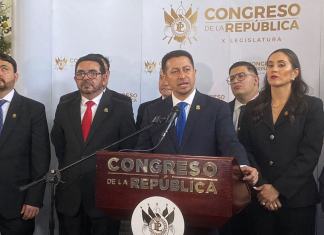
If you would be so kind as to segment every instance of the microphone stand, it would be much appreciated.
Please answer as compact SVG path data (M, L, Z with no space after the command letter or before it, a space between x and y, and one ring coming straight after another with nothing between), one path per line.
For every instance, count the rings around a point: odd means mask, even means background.
M65 183L61 179L61 173L68 169L80 164L80 163L85 161L90 158L96 155L96 152L108 149L133 137L145 131L155 125L163 123L165 119L159 116L155 116L150 124L131 134L100 149L88 155L81 157L81 159L70 164L60 169L52 169L46 174L41 178L30 183L19 187L19 191L24 191L40 183L44 182L50 184L50 208L49 227L50 235L54 235L55 225L54 215L55 195L55 189L58 184L62 182Z
M161 136L156 144L152 147L148 149L125 149L119 151L121 152L141 152L145 153L146 152L150 152L154 150L158 147L159 147L169 130L174 124L175 119L178 117L180 111L178 106L174 106L172 109L171 113L168 116L166 120L167 124L166 128L164 130L161 135Z

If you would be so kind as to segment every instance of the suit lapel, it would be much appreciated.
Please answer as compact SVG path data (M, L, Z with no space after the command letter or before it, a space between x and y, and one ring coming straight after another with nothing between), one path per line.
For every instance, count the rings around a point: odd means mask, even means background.
M83 140L81 126L81 112L80 108L81 102L81 97L80 93L70 102L72 102L69 111L69 116L70 122L68 123L71 123L72 127L77 138L81 145L82 147L83 143Z
M235 99L230 102L229 103L231 114L233 116L235 104Z
M3 127L0 137L0 149L1 147L14 129L15 128L17 127L17 122L21 116L22 114L21 108L21 104L22 100L21 101L21 97L15 90L15 93L12 100L11 101L6 117Z
M280 126L281 125L287 121L288 121L287 116L288 116L288 112L286 106L286 104L280 113L277 120L275 124L273 124L273 117L272 112L271 105L267 105L265 111L263 119L264 123L272 130L276 127Z
M265 109L265 110L263 118L263 121L272 131L274 128L272 114L271 106L269 105L267 105Z
M287 121L288 121L288 117L287 119L288 115L287 104L286 104L280 113L277 120L275 124L275 127L277 127L281 125Z
M91 126L88 138L85 144L87 145L91 140L96 132L96 131L101 125L106 118L109 117L110 113L111 113L113 108L112 101L112 95L110 91L108 90L106 90L103 94L98 106L94 117Z
M188 140L196 123L199 123L199 119L201 115L201 110L204 106L204 103L201 95L197 90L191 106L190 109L190 111L188 115L184 132L182 145L181 146L181 150Z

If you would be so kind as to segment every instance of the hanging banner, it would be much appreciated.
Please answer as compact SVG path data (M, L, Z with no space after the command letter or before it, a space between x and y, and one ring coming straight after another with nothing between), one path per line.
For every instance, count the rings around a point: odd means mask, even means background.
M171 50L182 49L189 51L193 56L197 73L197 88L202 92L223 100L228 101L233 98L229 87L226 82L229 67L236 61L243 60L253 63L259 71L261 80L263 79L266 67L265 61L271 52L280 48L289 48L296 52L300 59L304 79L310 87L311 94L318 96L319 79L320 17L320 0L309 1L304 0L286 1L214 1L210 0L196 1L153 0L149 1L138 1L126 0L114 1L96 0L92 1L78 0L55 0L53 6L53 104L56 105L60 96L77 88L73 79L75 61L80 57L89 53L100 53L108 57L111 62L111 73L108 87L132 97L135 114L139 104L159 96L158 83L161 57Z

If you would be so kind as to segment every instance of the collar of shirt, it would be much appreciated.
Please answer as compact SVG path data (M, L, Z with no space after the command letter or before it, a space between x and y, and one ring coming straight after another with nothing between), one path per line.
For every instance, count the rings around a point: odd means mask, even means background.
M238 120L240 113L240 107L244 105L245 104L240 103L236 98L235 100L234 108L233 117L233 122L235 130L237 131L238 125Z
M172 94L172 98L173 106L175 106L179 103L182 102L186 102L188 104L185 109L186 113L186 116L188 116L190 108L192 104L194 97L196 93L196 89L194 89L192 93L184 100L180 100L174 96L173 92Z
M176 106L178 103L183 102L187 102L185 103L190 104L186 107L191 106L192 103L195 95L196 93L196 89L194 89L192 93L184 100L180 100L174 96L173 92L172 95L173 106Z
M241 103L237 100L239 99L235 99L234 110L234 112L238 110L238 108L239 110L241 106L246 105Z
M5 103L10 103L12 101L14 94L15 90L13 88L7 95L2 98L2 99L8 101Z
M2 99L7 101L7 102L3 104L1 108L2 108L3 116L3 124L5 120L8 112L9 107L14 95L15 91L13 88L7 95L2 98Z
M103 92L99 94L99 95L92 99L92 100L95 104L93 105L91 109L92 111L92 119L94 118L96 111L103 94ZM82 96L81 99L81 120L82 120L87 107L86 102L90 100Z
M240 103L237 98L236 100L235 98L234 111L235 111L241 107L242 105L246 105L244 104ZM258 97L259 93L257 93L250 101L256 99L254 98Z

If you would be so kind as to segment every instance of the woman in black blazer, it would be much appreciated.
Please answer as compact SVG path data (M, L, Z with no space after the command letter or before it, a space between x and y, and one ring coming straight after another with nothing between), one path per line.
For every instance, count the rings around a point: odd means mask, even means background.
M318 192L313 172L320 155L323 142L324 122L323 104L320 99L306 95L308 87L302 79L300 63L295 53L288 49L280 49L271 53L267 61L267 67L265 85L259 96L248 104L241 123L241 130L238 136L246 149L251 163L260 171L258 187L255 187L258 196L253 203L254 234L271 235L275 234L290 235L313 235L315 231L315 224L316 204L318 200Z

